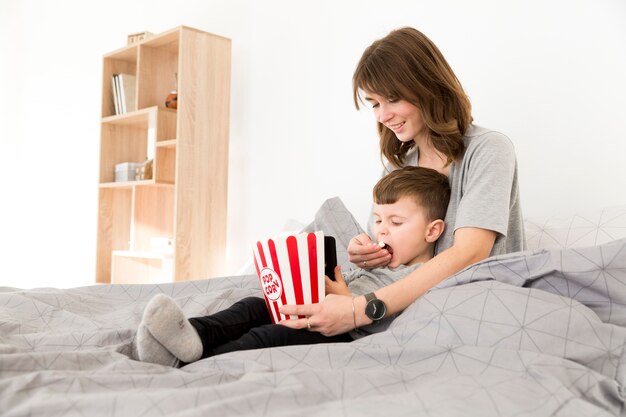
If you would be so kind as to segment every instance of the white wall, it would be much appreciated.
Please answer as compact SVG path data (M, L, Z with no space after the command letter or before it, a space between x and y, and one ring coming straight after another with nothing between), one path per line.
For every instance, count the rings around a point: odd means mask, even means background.
M449 60L472 100L476 123L501 130L512 138L518 152L524 209L527 217L626 203L626 127L624 123L626 107L626 1L620 0L497 1L493 0L281 1L206 0L173 2L169 0L88 2L71 0L61 2L0 0L0 76L4 98L0 102L0 284L20 287L89 285L94 281L99 127L102 54L124 46L127 34L147 30L157 33L182 24L230 37L233 41L228 246L229 273L235 273L250 256L250 245L255 239L278 232L289 218L307 222L324 199L338 194L363 222L370 205L370 190L380 171L374 120L367 110L356 112L351 100L351 74L364 47L398 26L416 26L434 40Z

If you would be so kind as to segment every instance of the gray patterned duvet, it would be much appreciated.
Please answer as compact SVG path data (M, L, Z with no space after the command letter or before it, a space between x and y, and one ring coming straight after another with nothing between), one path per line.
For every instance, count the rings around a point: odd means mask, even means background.
M626 372L626 239L588 248L529 252L488 259L464 270L417 301L395 320L389 330L348 344L298 346L232 353L200 361L178 370L134 360L134 333L144 306L153 295L162 292L174 297L189 317L221 310L240 298L260 292L255 275L161 285L107 285L63 290L51 289L23 290L0 288L0 414L4 416L280 416L284 415L365 416L599 416L624 415Z

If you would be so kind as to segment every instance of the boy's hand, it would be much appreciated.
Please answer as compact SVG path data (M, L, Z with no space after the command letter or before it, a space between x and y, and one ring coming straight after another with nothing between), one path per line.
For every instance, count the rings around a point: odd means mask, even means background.
M327 276L325 276L325 287L326 295L330 294L343 295L352 295L346 284L341 272L341 268L338 264L334 269L335 281L333 281Z

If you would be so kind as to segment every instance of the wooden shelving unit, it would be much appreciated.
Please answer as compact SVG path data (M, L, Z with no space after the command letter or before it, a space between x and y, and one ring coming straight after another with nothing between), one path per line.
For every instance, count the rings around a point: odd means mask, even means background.
M182 26L105 55L103 62L102 103L96 279L97 283L147 283L180 281L221 276L224 266L226 231L231 44L230 39ZM136 75L136 111L116 115L113 100L112 76L117 73ZM126 162L142 162L148 158L154 160L152 179L137 181L115 182L115 165ZM159 238L173 239L172 251L165 252L153 248L153 240ZM165 99L173 88L178 91L178 108L174 110L165 107Z

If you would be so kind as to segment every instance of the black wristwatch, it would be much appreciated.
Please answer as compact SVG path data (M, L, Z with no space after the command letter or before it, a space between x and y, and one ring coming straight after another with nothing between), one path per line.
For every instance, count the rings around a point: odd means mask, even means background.
M369 293L365 295L366 304L365 309L365 313L367 317L374 321L380 320L386 315L387 309L385 304L382 300L378 299L374 293Z

